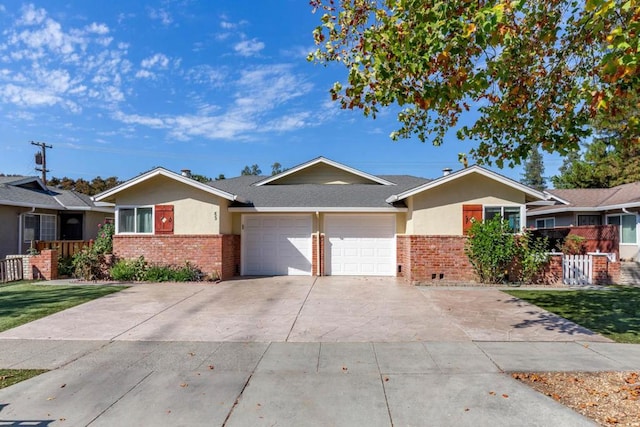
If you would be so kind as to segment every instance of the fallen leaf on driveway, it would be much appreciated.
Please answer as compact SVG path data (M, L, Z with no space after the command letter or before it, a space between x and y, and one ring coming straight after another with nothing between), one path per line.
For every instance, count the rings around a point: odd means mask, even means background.
M65 388L66 386L66 384L63 384L59 387L61 388Z
M502 394L502 397L504 398L508 398L510 397L506 394Z
M180 387L184 388L188 386L188 385L187 383L183 383L179 385L181 386Z

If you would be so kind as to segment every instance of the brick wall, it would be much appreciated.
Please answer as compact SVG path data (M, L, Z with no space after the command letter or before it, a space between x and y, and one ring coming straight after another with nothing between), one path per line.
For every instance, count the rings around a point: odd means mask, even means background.
M466 236L440 236L398 235L397 240L397 260L399 268L398 276L403 277L412 284L432 284L473 281L475 279L473 269L464 251Z
M593 278L594 284L602 285L618 283L620 279L620 262L610 262L605 254L591 254L593 261Z
M312 236L312 275L317 276L324 276L325 272L325 251L324 249L325 235L323 234L320 235L320 259L318 260L318 245L317 243L318 239L318 235L314 233ZM318 261L320 265L318 267Z
M534 280L535 283L552 285L555 284L562 283L563 278L562 253L554 253L549 256L549 262L544 268L541 274L538 275Z
M58 255L56 250L43 250L37 255L33 255L29 257L29 261L31 268L31 278L35 280L54 280L58 278Z
M172 265L181 266L188 262L199 269L204 273L212 277L217 274L223 279L227 279L236 275L236 266L239 266L240 258L240 236L236 235L115 235L113 241L113 251L117 258L126 259L133 259L143 255L148 262L163 265Z

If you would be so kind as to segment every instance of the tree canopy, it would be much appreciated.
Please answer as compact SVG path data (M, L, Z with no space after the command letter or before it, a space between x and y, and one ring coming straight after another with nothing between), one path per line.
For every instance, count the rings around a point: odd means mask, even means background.
M262 172L260 168L257 164L254 164L250 166L246 165L241 171L241 175L245 176L248 175L260 175Z
M347 68L347 81L335 83L329 92L344 109L361 109L365 116L376 117L382 107L400 106L398 117L400 128L391 134L392 139L416 137L440 146L449 131L455 129L458 138L477 142L470 154L480 163L519 164L535 146L564 155L579 149L579 142L592 131L589 124L599 112L615 118L620 104L640 90L640 0L310 0L314 11L321 10L321 23L313 33L318 49L308 57L322 64L340 63ZM640 120L637 116L628 121L624 132L638 145ZM462 115L475 120L462 127L459 121Z
M61 178L53 177L46 183L51 186L60 188L66 190L73 190L83 194L91 195L95 195L114 187L121 183L116 176L109 177L105 179L99 176L95 177L90 181L80 178L76 180L66 177Z
M544 190L546 186L546 180L544 176L544 165L543 158L537 146L531 152L524 164L524 172L522 182L527 185L540 191Z

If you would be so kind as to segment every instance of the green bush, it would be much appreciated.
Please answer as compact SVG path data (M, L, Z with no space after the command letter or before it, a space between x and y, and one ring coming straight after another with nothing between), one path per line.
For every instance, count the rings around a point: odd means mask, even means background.
M512 263L517 252L517 246L514 234L508 222L499 218L495 218L490 220L474 222L469 230L469 237L466 242L465 247L465 251L471 263L478 278L481 283L499 283L503 281L505 273Z
M147 263L141 255L139 258L132 260L123 260L125 259L118 260L110 270L110 275L114 280L123 281L140 281L145 279L147 268Z
M85 247L79 252L74 255L71 262L73 269L73 276L86 280L108 279L108 272L104 260L104 255L112 252L112 243L114 231L114 224L98 224L99 230L98 235L91 248Z
M147 264L143 257L133 260L118 260L109 273L114 280L127 281L172 282L177 282L196 281L200 280L202 274L200 270L187 263L182 267L176 267L168 265L151 265Z
M84 247L81 251L76 253L73 257L72 262L74 276L86 280L96 280L100 278L102 274L101 265L101 257L97 253L88 247Z
M66 257L58 256L58 276L66 276L68 277L73 275L74 273L73 257Z
M531 232L525 231L522 236L518 239L517 256L517 262L519 266L518 279L522 282L527 283L531 283L549 261L549 255L547 250L548 238L535 238Z

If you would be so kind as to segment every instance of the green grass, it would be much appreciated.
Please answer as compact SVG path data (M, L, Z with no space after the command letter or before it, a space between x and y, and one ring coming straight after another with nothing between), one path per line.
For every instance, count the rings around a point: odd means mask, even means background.
M0 389L10 386L17 383L28 379L41 374L48 371L47 370L37 369L0 369Z
M0 332L4 331L66 309L121 290L127 287L119 286L70 286L40 285L29 283L21 282L0 287Z
M640 343L640 288L613 286L603 290L549 291L540 291L510 290L505 292L515 297L520 298L605 336L617 342L628 343Z

